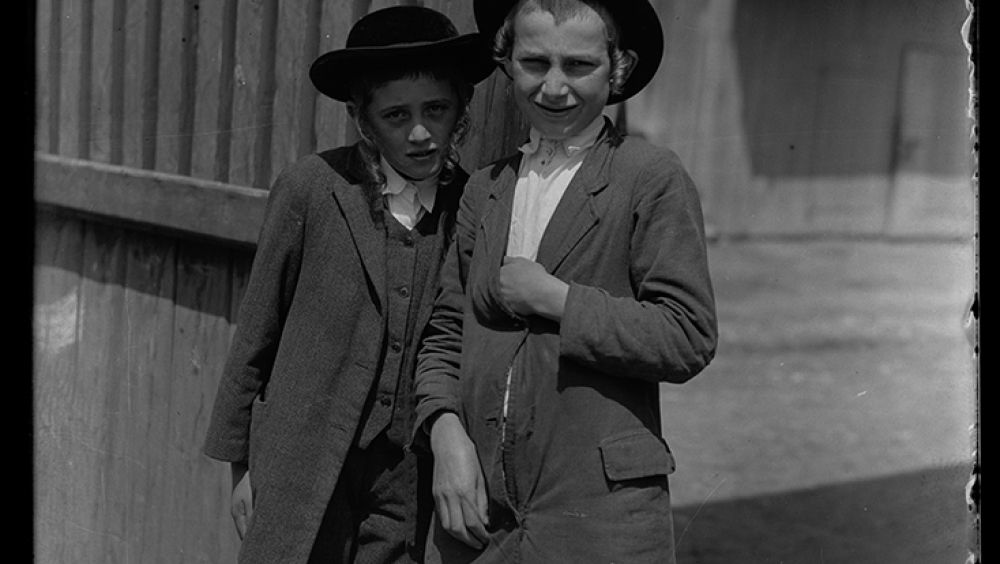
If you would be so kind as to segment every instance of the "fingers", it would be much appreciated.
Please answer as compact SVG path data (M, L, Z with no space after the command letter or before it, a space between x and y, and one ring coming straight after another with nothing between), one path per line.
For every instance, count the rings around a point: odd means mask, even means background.
M480 517L479 512L469 501L456 496L446 498L443 496L438 499L438 514L442 528L455 538L473 548L480 550L484 548L488 542L488 534L485 523Z
M237 532L240 540L243 540L246 532L246 526L248 517L245 505L241 502L236 502L232 508L232 515Z

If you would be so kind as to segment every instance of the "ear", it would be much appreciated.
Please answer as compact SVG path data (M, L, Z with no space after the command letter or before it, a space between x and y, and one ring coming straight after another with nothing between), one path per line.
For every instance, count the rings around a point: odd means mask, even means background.
M628 63L624 72L622 83L624 84L629 78L633 71L636 67L638 63L639 57L637 53L633 50L629 49L624 51L627 55Z

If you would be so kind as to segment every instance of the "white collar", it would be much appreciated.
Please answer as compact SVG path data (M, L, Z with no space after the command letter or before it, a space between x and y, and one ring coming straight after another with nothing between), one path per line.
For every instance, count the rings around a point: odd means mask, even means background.
M567 157L571 157L593 146L596 142L604 126L604 115L601 114L579 134L561 141L552 141L556 148L562 148L564 153ZM535 154L542 142L542 138L540 132L532 126L529 133L529 142L519 148L522 153L529 156Z
M436 199L436 195L438 182L436 177L428 180L416 182L404 179L388 162L384 157L380 157L382 171L386 179L385 185L381 192L384 195L390 195L397 196L401 194L407 186L411 186L415 191L417 200L428 212L433 211Z

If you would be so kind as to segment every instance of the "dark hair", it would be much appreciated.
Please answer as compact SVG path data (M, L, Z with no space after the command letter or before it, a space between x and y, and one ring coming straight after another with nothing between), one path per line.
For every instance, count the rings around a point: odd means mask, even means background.
M372 185L380 185L385 182L385 176L381 169L380 157L381 153L373 134L373 128L368 120L367 110L377 88L396 80L425 78L448 81L451 85L459 105L458 117L448 145L439 179L439 184L446 185L451 181L460 161L459 147L465 140L471 128L471 118L469 112L469 105L474 89L453 66L444 64L429 64L427 65L379 69L356 77L352 80L351 89L352 99L355 106L354 119L360 137L359 148L366 165L367 179Z
M557 24L584 13L587 7L595 11L604 23L607 34L608 53L611 64L611 95L621 94L628 75L628 71L635 61L631 55L621 47L619 26L605 6L594 0L519 0L510 11L502 26L498 30L493 40L493 51L494 59L501 64L510 59L514 42L514 21L516 16L522 13L531 13L535 11L544 11L552 14Z

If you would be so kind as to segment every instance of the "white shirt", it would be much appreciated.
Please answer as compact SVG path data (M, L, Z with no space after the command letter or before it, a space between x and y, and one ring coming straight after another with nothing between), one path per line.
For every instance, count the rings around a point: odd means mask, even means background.
M381 192L384 196L390 213L404 226L409 230L413 229L425 213L432 211L436 200L437 178L427 181L423 181L416 184L403 178L383 157L381 161L382 171L386 178L386 182Z
M524 154L515 188L507 250L507 256L517 256L535 260L542 236L559 202L590 148L594 145L604 125L604 115L600 115L579 135L560 141L542 139L539 132L532 127L528 142L519 149Z

